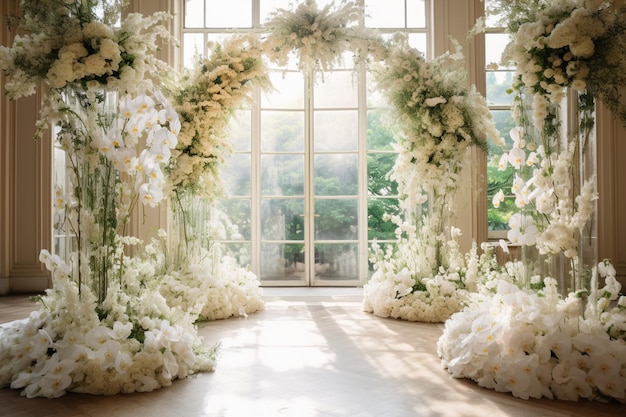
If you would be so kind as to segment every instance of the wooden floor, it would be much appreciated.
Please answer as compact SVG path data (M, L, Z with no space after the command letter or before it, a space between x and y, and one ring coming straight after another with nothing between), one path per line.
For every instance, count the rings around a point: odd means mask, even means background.
M16 390L0 389L0 416L113 417L193 417L197 416L254 417L317 417L372 416L391 417L420 416L541 417L579 416L608 417L626 416L626 405L591 402L568 402L548 400L520 400L508 394L482 389L471 381L453 379L441 366L436 354L436 342L441 333L441 326L379 318L362 312L360 294L345 289L271 289L265 291L266 309L247 318L237 318L200 324L200 331L208 343L222 342L221 354L216 372L199 374L155 392L112 396L97 396L70 394L58 399L26 399ZM33 306L25 296L0 296L0 323L26 317Z

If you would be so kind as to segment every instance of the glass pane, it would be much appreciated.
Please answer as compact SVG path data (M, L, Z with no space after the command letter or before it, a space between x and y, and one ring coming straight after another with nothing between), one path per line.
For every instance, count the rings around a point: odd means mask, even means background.
M233 154L226 161L222 172L222 176L226 190L226 194L230 196L249 196L251 192L251 158L250 154Z
M393 150L392 146L396 141L393 130L388 126L391 122L390 111L385 109L377 109L367 111L367 142L368 150Z
M396 198L370 198L368 201L368 240L378 239L379 240L395 240L396 238L395 231L397 227L396 225L385 218L385 215L396 215L400 214L400 201Z
M397 158L397 154L393 153L378 153L374 154L370 153L368 156L367 172L368 171L368 195L387 196L398 194L397 183L388 178L391 172Z
M500 65L501 61L502 54L504 50L510 39L509 34L499 33L486 33L485 36L485 66L494 63Z
M263 196L295 196L304 194L304 155L262 155L261 160L261 191Z
M193 69L197 63L201 61L204 55L204 34L188 33L183 33L183 43L184 67L189 69Z
M304 199L269 199L261 201L261 208L262 240L293 240L300 241L304 240Z
M290 9L289 5L292 3L292 0L260 0L260 23L264 23L268 18L270 13L274 12L278 9Z
M226 235L225 240L250 240L251 236L251 212L250 205L251 203L249 199L223 199L219 201L214 212L214 217L216 221L223 225Z
M305 273L304 250L304 244L285 244L265 243L261 245L261 280L304 280Z
M426 28L426 17L425 0L407 0L407 27L412 28Z
M185 5L184 28L202 28L204 25L203 17L204 13L204 0L185 0Z
M358 195L358 155L354 154L323 154L314 156L314 180L315 196L321 196L354 195Z
M251 247L250 243L222 243L221 245L224 255L234 258L237 262L238 265L244 268L250 266L251 262L252 262L250 254L251 254Z
M270 73L270 80L274 89L270 92L262 94L261 99L261 104L262 108L282 109L304 109L304 80L302 72L291 72L275 71Z
M358 151L358 114L356 110L353 111L347 110L345 111L316 111L314 114L314 150L317 152L340 151Z
M488 230L509 230L508 221L512 215L518 211L513 198L505 198L496 209L493 205L493 197L498 191L502 190L505 195L510 195L515 173L515 169L510 164L504 172L498 168L500 156L503 154L503 148L492 146L490 149L487 170L487 180ZM511 111L506 111L492 111L496 127L500 132L505 140L505 149L510 149L512 146L512 140L508 132L515 126Z
M384 96L383 91L378 89L377 83L375 81L375 77L370 71L366 75L367 101L367 108L383 107L388 105Z
M349 244L315 244L315 256L314 273L316 278L324 280L353 280L358 279L358 244L353 243Z
M404 0L364 0L366 14L365 23L367 27L378 28L405 28L405 9Z
M492 113L495 126L505 140L505 144L504 149L511 149L513 145L513 141L510 137L509 133L512 128L516 126L516 124L511 110L492 110L491 113ZM503 153L503 148L496 146L490 146L489 153L490 158L495 156L499 157Z
M512 105L513 95L508 93L507 94L507 89L511 88L514 77L514 72L510 71L486 71L486 97L489 105L504 105L508 106Z
M357 199L316 199L315 202L314 220L315 224L315 239L320 240L356 240L358 237L358 213L357 209L358 205Z
M207 3L212 7L207 7L206 12L206 28L247 28L252 27L252 0L231 0L226 1L213 2L209 1Z
M486 26L490 28L498 28L502 24L501 20L504 18L504 13L499 10L500 4L491 0L484 0L485 8L485 14L487 17Z
M409 36L409 45L414 48L415 48L424 54L424 56L428 56L427 37L426 33L410 33Z
M229 126L229 130L234 152L251 152L251 111L247 110L240 110L235 113L230 122Z
M304 112L270 111L261 111L261 148L262 152L304 152Z
M350 71L328 72L324 74L324 80L315 85L314 94L314 104L315 108L354 108L358 106L358 95L356 74Z

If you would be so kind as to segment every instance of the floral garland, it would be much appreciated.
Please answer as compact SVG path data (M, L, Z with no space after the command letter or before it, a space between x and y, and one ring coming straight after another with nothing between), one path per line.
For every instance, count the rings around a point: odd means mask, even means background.
M314 0L307 0L290 9L278 9L272 12L263 27L270 32L263 41L263 50L269 59L281 66L287 65L291 53L296 53L298 61L298 68L302 70L314 70L326 71L342 61L344 52L351 51L356 61L365 62L371 54L377 62L384 57L385 50L379 36L371 30L357 28L356 24L363 15L363 6L352 0L342 0L338 6L333 2L320 9Z
M299 69L314 68L329 69L340 59L343 52L348 50L349 44L349 25L358 21L362 8L353 1L344 2L340 7L335 10L330 7L335 4L329 4L320 10L318 6L314 0L307 0L291 10L285 9L277 9L270 14L269 18L264 24L269 33L263 44L266 55L281 66L287 65L290 53L294 51L298 54L298 65Z
M453 191L457 182L454 175L458 173L468 145L473 144L486 151L488 138L501 145L502 140L494 125L484 97L472 87L467 88L467 75L463 67L463 56L458 46L454 54L446 53L428 62L419 51L409 46L406 36L396 35L384 62L384 69L378 73L377 84L385 93L390 103L398 114L399 122L406 135L398 140L399 157L393 170L392 179L398 180L400 193L408 198L412 204L420 204L438 189L443 194Z
M235 110L248 100L255 85L266 88L270 85L265 65L262 59L262 51L258 39L254 35L235 36L215 45L209 57L199 62L194 73L180 81L180 86L171 92L173 103L182 120L182 124L178 143L172 161L167 170L171 188L180 195L187 192L210 199L214 198L221 190L219 171L228 155L232 152L232 146L226 136L229 121Z
M215 45L209 57L199 62L193 73L187 75L171 94L182 120L178 144L167 168L171 192L170 218L172 225L169 235L162 234L162 241L156 241L146 248L161 277L161 291L170 305L183 307L195 311L199 320L213 320L236 316L244 316L264 308L260 283L255 274L237 265L232 258L224 255L214 236L214 231L221 228L211 218L209 202L222 192L220 170L227 157L233 150L227 136L228 125L233 114L246 100L250 100L253 88L270 86L259 40L255 35L237 35Z
M613 8L614 0L569 0L547 1L521 0L499 0L493 4L495 14L501 17L513 36L502 57L503 64L511 64L516 68L517 80L514 89L526 88L534 95L534 122L538 129L542 130L548 102L560 103L564 96L564 87L571 87L578 91L587 92L600 100L625 122L626 109L620 102L621 94L615 86L626 84L626 75L623 70L626 64L626 21L623 17L624 10Z
M610 398L626 403L626 324L626 297L618 295L621 287L615 276L615 269L606 261L598 264L598 271L605 281L605 287L594 292L586 304L573 293L564 299L559 294L556 281L551 278L533 281L538 291L521 289L505 274L496 279L488 280L471 297L465 310L454 315L446 323L444 332L437 344L437 350L443 365L455 378L470 378L483 387L508 392L517 397L525 399L546 397L574 401L579 399L598 400ZM581 309L586 310L583 319Z
M364 309L376 314L419 321L443 322L454 312L459 310L475 277L468 277L464 258L455 239L461 231L448 225L451 208L468 146L473 144L486 149L488 136L498 143L501 139L494 125L484 98L473 88L467 88L461 52L444 54L428 62L420 52L409 46L406 37L396 36L388 51L383 70L378 73L378 85L385 93L398 115L400 125L405 134L397 143L398 156L390 177L398 182L398 188L407 208L408 219L395 218L398 241L396 250L389 248L384 252L375 246L372 258L376 271L365 287Z
M103 2L96 0L21 0L20 7L24 15L18 26L30 33L17 35L11 47L0 46L0 69L11 77L5 87L9 98L15 99L33 94L38 84L43 81L52 88L61 89L69 84L78 83L85 85L106 84L109 88L129 92L141 91L149 87L151 81L145 74L157 75L166 71L166 65L155 57L159 37L171 41L171 35L161 23L170 17L165 13L157 13L147 17L137 14L129 14L118 27L111 26L127 0ZM105 16L100 21L94 12L99 8Z

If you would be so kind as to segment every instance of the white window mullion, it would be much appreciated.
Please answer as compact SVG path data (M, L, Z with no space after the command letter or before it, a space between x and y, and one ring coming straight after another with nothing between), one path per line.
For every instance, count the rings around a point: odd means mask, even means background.
M251 245L250 249L251 253L252 269L254 273L260 276L261 268L261 205L261 176L256 174L260 172L261 156L261 110L259 105L254 105L251 109L251 165L250 180L251 186L250 195L251 199L250 203L251 227ZM254 97L255 103L260 103L261 93L259 89L255 89Z
M359 246L358 277L360 282L364 284L367 280L368 270L368 253L369 249L368 244L368 185L367 162L368 145L367 140L367 78L365 69L363 64L360 64L358 68L358 129L358 176L359 180L358 189L358 236Z
M312 70L304 74L305 79L304 86L304 128L305 142L304 146L305 156L305 195L304 199L305 215L304 243L305 247L305 285L311 285L315 260L314 229L315 204L314 193L314 107L313 89L315 80L315 72Z

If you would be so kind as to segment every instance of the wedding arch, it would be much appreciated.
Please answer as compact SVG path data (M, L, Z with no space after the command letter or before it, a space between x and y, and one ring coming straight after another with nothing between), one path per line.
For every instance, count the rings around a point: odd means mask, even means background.
M52 275L53 287L40 297L41 308L29 317L1 329L0 385L20 389L29 397L57 397L71 391L105 394L153 390L193 373L214 369L217 347L205 346L195 330L195 321L244 315L262 308L257 277L225 256L213 237L221 232L208 215L205 202L215 196L219 168L230 147L222 138L232 112L247 98L252 87L269 85L263 57L282 63L295 52L299 67L327 71L348 50L359 65L371 66L402 130L397 141L398 158L391 174L398 184L404 206L402 216L389 216L397 226L397 244L371 251L374 274L365 287L364 309L380 316L446 323L438 348L444 367L456 377L471 378L484 387L512 392L515 396L625 400L626 303L610 263L581 253L595 206L594 174L583 154L579 165L587 170L574 176L568 169L593 139L593 98L604 100L621 110L609 85L623 82L622 60L610 60L617 50L602 39L624 36L626 25L613 14L610 1L547 2L501 1L514 36L507 56L519 68L516 84L519 128L510 133L516 142L502 163L523 160L534 170L521 173L514 192L522 213L512 218L510 240L538 248L539 263L530 254L521 262L498 265L488 247L462 254L456 241L460 231L450 225L451 205L468 146L500 141L484 98L467 83L460 48L429 61L402 36L387 39L352 24L364 13L355 1L320 9L310 0L290 10L278 9L266 24L267 36L236 36L216 46L193 72L176 81L164 76L171 69L154 57L156 40L173 40L160 23L170 17L162 13L147 17L131 14L116 25L122 1L102 4L96 0L39 2L24 0L21 27L29 33L18 37L11 48L0 47L0 69L12 75L5 88L12 99L30 95L42 80L48 86L38 127L44 129L54 120L57 145L67 154L69 188L56 190L56 202L77 245L65 258L43 249L40 258ZM125 233L129 214L136 204L156 205L169 199L171 227L146 244ZM560 136L559 109L567 88L574 90L579 116L575 135ZM571 261L566 273L542 269L565 257ZM606 68L599 80L591 69Z

